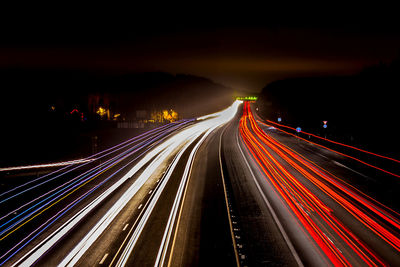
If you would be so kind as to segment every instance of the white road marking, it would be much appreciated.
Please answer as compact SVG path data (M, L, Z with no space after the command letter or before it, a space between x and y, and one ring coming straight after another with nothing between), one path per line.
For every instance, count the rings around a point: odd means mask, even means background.
M341 250L337 247L333 241L323 232L323 233L335 247L339 252L343 254Z
M122 231L125 231L129 225L130 224L126 224L123 229Z
M329 241L333 244L335 243L324 233L322 234L324 234L326 238L328 238Z
M38 259L74 227L92 210L97 207L100 203L145 165L150 163L138 178L96 224L69 253L60 264L62 266L73 266L84 254L103 232L113 220L142 187L149 178L165 161L177 147L181 145L186 141L194 140L209 129L215 127L219 126L233 118L237 111L239 106L239 101L235 101L230 107L219 113L214 118L197 123L177 133L151 150L136 164L116 183L106 190L90 203L84 207L66 222L14 263L14 265L29 266ZM130 246L134 246L135 241Z
M100 265L104 263L104 262L108 256L110 254L106 253L103 257L99 263Z
M330 159L328 157L320 153L315 153L322 157L326 159Z
M334 160L332 160L333 163L339 166L347 169L362 176L366 178L370 178L369 177L357 171L353 170L353 169L342 164Z
M212 132L219 127L225 124L231 120L237 112L238 105L236 108L226 114L221 113L220 118L218 117L212 126L211 125L204 134L201 139L196 145L190 153L178 191L169 218L159 250L156 261L154 266L163 266L166 259L166 255L170 241L174 224L176 220L177 215L180 202L184 193L186 189L187 181L189 179L191 170L195 155L200 146L208 136ZM168 266L170 265L170 261L168 261ZM172 251L170 256L172 258ZM175 233L177 230L175 228ZM231 114L228 113L231 112Z
M228 216L229 225L230 229L233 246L235 257L236 262L236 266L240 267L239 253L238 252L237 247L237 243L235 237L237 238L238 237L234 235L233 227L234 229L233 224L237 223L233 221L231 217L231 213L229 208L229 204L226 187L224 174L223 172L221 155L222 145L222 136L226 129L226 127L225 127L219 138L219 155L218 153L219 159L220 171L224 192L225 202L227 210Z
M266 197L259 184L243 152L241 147L240 147L238 134L236 134L237 140L237 144L239 148L245 162L260 194L267 206L275 222L291 252L296 261L299 266L304 266L298 254L288 236L271 205L269 201Z

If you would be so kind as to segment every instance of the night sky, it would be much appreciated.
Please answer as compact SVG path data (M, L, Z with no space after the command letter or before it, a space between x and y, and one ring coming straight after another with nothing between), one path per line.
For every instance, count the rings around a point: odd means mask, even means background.
M0 68L68 68L95 72L118 73L156 71L200 75L239 90L260 91L268 82L289 77L355 74L365 67L382 62L387 63L400 56L400 32L394 7L386 6L329 5L325 6L303 5L259 6L227 3L218 5L201 3L183 6L166 4L162 6L155 2L154 6L115 6L111 7L79 6L27 7L23 10L2 10L0 45Z

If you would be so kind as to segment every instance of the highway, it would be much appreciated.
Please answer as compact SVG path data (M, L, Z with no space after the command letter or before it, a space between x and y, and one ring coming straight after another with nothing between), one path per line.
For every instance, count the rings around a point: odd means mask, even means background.
M276 223L291 253L298 264L319 266L324 265L346 266L353 265L396 265L400 264L399 249L399 216L397 212L361 191L351 184L357 175L365 180L370 178L360 172L346 166L352 161L330 151L277 131L274 127L256 120L247 101L239 126L238 145L254 175L253 189L249 189L252 195L259 195L265 199L265 206L271 207L276 216ZM245 176L248 183L251 183L249 176ZM239 187L237 195L241 193ZM341 163L335 160L340 158ZM241 188L245 187L242 182Z
M27 255L36 251L39 258L62 237L73 229L92 212L96 211L103 206L99 205L110 198L118 198L128 186L133 175L137 175L144 166L148 165L147 161L155 156L154 152L148 153L151 148L160 143L173 132L178 130L194 121L185 121L180 123L159 128L125 142L93 156L97 160L84 164L67 166L56 171L28 181L2 193L2 232L1 242L7 245L2 245L2 254L1 259L5 262L14 255L19 259L23 259L18 253ZM89 223L84 222L84 228L77 232L82 233L91 228ZM31 243L41 241L42 250L38 247L32 248ZM99 212L104 211L108 206L104 206ZM71 237L71 242L76 241Z
M223 111L193 120L186 120L166 125L141 135L91 157L92 160L83 161L78 165L72 164L37 178L30 178L18 185L10 188L1 193L2 214L1 251L1 265L29 266L35 264L44 266L55 265L65 266L106 264L116 265L147 264L163 265L168 264L171 244L175 243L176 236L174 230L177 220L181 215L181 202L186 190L195 156L200 146L209 135L232 119L241 103L237 100L232 106ZM222 221L227 221L225 216Z
M223 266L301 266L400 265L400 216L384 194L371 195L365 184L376 184L385 189L383 177L399 188L397 177L388 178L389 173L377 180L361 163L292 135L255 116L248 101L237 101L223 111L194 119L180 121L159 127L84 159L52 165L51 171L38 176L20 175L15 179L5 177L0 195L0 265L9 266ZM32 166L24 166L10 170L23 173Z

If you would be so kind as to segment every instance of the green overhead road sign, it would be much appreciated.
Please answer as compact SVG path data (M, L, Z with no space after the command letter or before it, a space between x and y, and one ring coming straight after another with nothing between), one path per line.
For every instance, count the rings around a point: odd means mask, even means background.
M249 101L255 101L259 98L256 96L246 96L244 97L236 97L236 100Z

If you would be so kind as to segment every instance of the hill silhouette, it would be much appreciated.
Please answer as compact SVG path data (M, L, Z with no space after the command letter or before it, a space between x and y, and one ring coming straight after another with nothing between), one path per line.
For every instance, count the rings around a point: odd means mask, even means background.
M400 145L397 140L398 104L398 93L400 86L400 60L396 60L389 64L382 64L366 68L361 73L352 76L296 78L282 80L271 83L264 87L257 102L260 112L264 118L276 121L278 117L282 117L282 123L296 127L300 126L306 131L317 133L321 135L327 135L333 139L400 158ZM324 119L329 122L326 130L322 128Z
M1 120L2 128L0 166L21 165L32 163L47 162L84 157L93 153L93 143L95 139L99 149L104 149L132 137L147 129L118 129L117 121L100 119L95 109L100 105L106 106L115 114L121 114L118 119L131 121L136 119L137 111L145 110L148 117L152 111L160 111L166 109L172 109L178 112L180 118L191 118L215 112L225 108L233 102L233 91L229 88L225 87L205 78L182 74L174 75L162 72L118 74L102 73L92 73L74 70L24 69L6 69L0 71L0 84L3 116ZM158 125L149 125L145 127L155 127ZM78 112L74 113L75 108Z
M40 120L48 111L49 105L55 105L65 113L77 107L88 114L88 97L93 94L108 98L112 105L118 112L123 114L129 119L136 109L167 109L171 108L177 110L181 116L187 118L206 114L226 107L233 102L233 93L231 89L204 78L191 75L180 74L174 75L162 72L115 74L90 73L72 70L46 70L9 69L0 71L0 80L5 108L9 114L8 118L12 120L29 118L35 120Z

